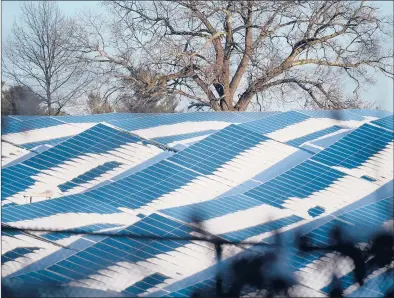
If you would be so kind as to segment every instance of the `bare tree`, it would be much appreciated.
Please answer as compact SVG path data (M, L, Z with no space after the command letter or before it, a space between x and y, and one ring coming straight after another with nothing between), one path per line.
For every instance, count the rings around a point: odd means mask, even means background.
M88 97L87 102L88 113L91 114L96 114L109 113L114 112L114 110L110 103L102 98L98 93L89 92L87 96Z
M105 33L103 23L93 18L86 18L85 34L82 39L86 53L94 54L94 60L110 66L113 77L125 79L138 85L144 93L156 96L174 95L189 99L192 107L207 107L219 111L244 111L254 101L264 106L270 101L298 100L306 108L336 109L361 106L365 103L360 99L360 89L367 84L374 83L373 77L376 71L382 72L389 77L393 76L393 55L392 48L385 50L384 43L386 39L392 42L392 19L381 15L378 6L373 3L362 1L176 1L112 1L107 3L113 18L110 26L105 22L110 31ZM351 84L354 92L344 92L344 84ZM145 71L148 76L143 76L141 70Z
M4 51L3 70L4 75L14 82L28 89L42 99L45 106L47 114L59 114L65 106L74 102L85 91L84 89L91 80L91 76L86 72L87 62L81 59L81 54L77 49L77 45L73 41L76 24L61 13L56 3L51 1L40 1L34 3L30 2L21 4L21 19L13 25L11 36L6 43Z

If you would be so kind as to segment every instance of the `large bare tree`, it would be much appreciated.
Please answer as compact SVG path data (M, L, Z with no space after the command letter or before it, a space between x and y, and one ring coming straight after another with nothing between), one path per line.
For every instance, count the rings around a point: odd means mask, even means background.
M86 53L94 54L95 60L110 65L113 76L138 86L141 93L148 96L162 96L170 94L188 98L194 107L208 107L218 111L244 111L254 102L265 105L273 100L282 102L291 99L298 99L304 106L325 109L336 109L361 106L360 89L367 84L373 83L376 70L393 77L393 47L383 45L386 41L392 44L392 18L383 16L376 3L361 1L176 1L112 1L107 4L113 19L104 23L96 18L86 17L85 32L82 39ZM344 92L351 86L353 92ZM106 34L104 28L111 28Z
M68 105L74 102L85 92L85 88L92 79L86 69L88 63L81 58L81 54L77 49L77 45L74 41L75 24L72 20L65 17L60 11L56 3L51 1L40 1L38 2L25 2L21 4L21 18L13 26L11 36L7 39L4 50L3 67L3 74L12 81L27 88L41 98L47 114L58 114Z

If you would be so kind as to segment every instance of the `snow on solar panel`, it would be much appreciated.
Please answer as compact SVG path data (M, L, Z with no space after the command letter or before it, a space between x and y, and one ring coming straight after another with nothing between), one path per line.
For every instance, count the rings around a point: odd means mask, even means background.
M31 278L40 277L33 282L37 287L51 280L47 278L47 274L52 274L54 278L59 275L67 278L67 283L75 286L80 285L97 289L121 291L125 291L131 294L138 289L146 291L140 287L151 277L159 275L165 278L149 287L149 281L146 288L154 288L161 284L166 285L165 281L189 275L210 265L214 262L214 256L213 249L206 245L190 241L182 242L169 240L165 241L133 240L126 238L113 238L107 237L58 262L38 271L28 273L11 278L13 280L22 280L28 283L32 282ZM142 219L123 231L145 235L163 236L167 235L180 237L190 235L194 229L158 215L152 215ZM184 262L191 265L187 267L183 266Z
M370 121L355 115L353 115L354 117L339 119L327 116L327 113L318 114L318 117L314 118L313 115L310 116L300 112L292 111L268 117L258 120L240 124L241 127L246 128L265 135L271 138L294 146L298 146L312 152L317 152L328 146L315 146L314 141L332 136L338 136L343 133L348 131L352 128L356 128L364 123ZM339 115L344 114L343 110Z
M11 128L14 133L7 137L10 140L14 140L25 147L29 149L42 144L55 144L67 138L55 136L52 128L53 120L59 121L59 125L63 124L61 129L63 134L66 133L67 137L73 136L80 131L75 132L73 126L80 127L85 129L99 123L108 123L120 128L139 133L144 137L153 137L174 136L182 134L201 133L200 138L203 138L204 131L207 130L206 136L213 125L217 130L231 123L242 123L272 115L278 112L268 112L260 113L251 112L243 113L242 116L238 113L224 113L212 112L202 116L202 113L164 114L139 114L135 113L119 114L114 113L110 114L89 115L79 116L59 116L55 117L39 116L21 116L16 119L9 117L4 117L6 122L15 125ZM165 133L157 126L169 125L168 129ZM32 132L28 137L20 132ZM155 128L150 132L146 133L149 128ZM192 124L198 121L198 126ZM36 120L32 125L31 120ZM198 139L194 138L189 143ZM39 131L35 131L36 128L40 128ZM23 127L22 123L27 123ZM204 118L206 123L203 122Z
M14 122L18 122L22 123L33 120L48 122L46 119L55 119L62 123L66 123L76 126L80 126L86 128L101 122L106 122L113 125L136 133L148 138L175 137L179 135L185 135L195 133L201 133L200 137L196 137L189 141L185 140L176 142L173 145L180 143L187 145L203 138L204 131L209 131L213 127L217 130L222 128L231 123L235 124L249 122L271 116L280 114L279 112L249 112L241 113L229 112L225 113L213 112L208 113L193 113L171 114L108 114L77 116L59 116L55 117L39 116L30 117L26 116L19 117L18 120L10 117L4 117ZM20 145L24 142L27 149L35 145L49 143L56 144L57 141L50 142L50 138L62 140L63 139L53 135L53 130L50 126L39 130L42 136L45 135L46 139L40 141L40 137L35 131L28 139L20 141L20 135L11 136L10 140L17 138ZM365 121L376 118L370 117L367 119L346 111L335 112L338 115L349 121L332 122L332 124L358 126ZM319 127L327 128L322 123L337 117L332 117L331 112L326 111L324 112L318 112L317 116L327 119L324 121L318 121ZM298 119L302 115L303 111L297 112L289 112L281 114L292 114L298 113ZM61 131L69 131L68 137L73 134L70 129L64 130ZM350 113L353 117L345 117ZM192 124L199 121L199 125ZM366 114L369 110L364 111ZM31 130L28 126L26 129Z
M76 187L80 191L88 188L98 183L103 179L108 179L162 152L161 148L148 144L142 145L143 140L139 138L111 128L102 124L98 124L92 128L84 131L76 136L67 140L56 146L16 165L3 169L2 173L3 179L2 200L14 198L15 202L22 204L27 202L22 196L51 197L56 197L64 193L58 186L68 182L67 193L75 193ZM72 180L84 174L89 176L95 171L95 179L85 179L84 184L80 177L78 182ZM118 162L118 167L104 171L103 165L109 162ZM96 168L101 167L101 172Z
M112 213L114 207L150 211L193 203L214 198L270 167L296 150L296 149L234 126L231 126L188 148L165 160L159 162L130 176L93 190L65 198L60 198L56 202L75 200L78 205L85 200L91 201L91 208L95 207L96 200L98 209L105 213L105 209L98 207L102 202L111 206L108 212ZM39 218L41 213L26 213L18 216L19 220ZM9 207L8 214L18 213L16 207ZM6 215L3 220L9 222L14 220ZM246 164L248 160L253 162L253 168ZM48 210L52 212L47 214L58 214L57 210ZM45 204L52 204L52 202L41 202ZM262 160L260 156L268 156ZM28 180L23 183L32 184ZM21 167L26 165L16 165Z
M368 239L368 230L370 234L376 229L382 228L385 222L393 219L393 197L389 197L343 214L306 234L312 243L328 245L328 234L333 226L341 226L350 233L346 237L350 236L362 244ZM306 268L300 268L298 273L303 283L312 285L313 288L327 294L332 286L330 282L330 274L326 271L335 269L328 266L334 256L333 254L323 254L320 258L307 265ZM338 278L348 295L358 287L351 289L350 287L357 283L354 278L352 270L354 266L351 262L344 260L341 264L341 268L337 268ZM374 270L372 266L370 270L367 274L367 277L373 273ZM367 282L363 287L368 290L369 286Z
M331 167L358 177L366 176L367 179L381 185L393 179L393 132L368 124L365 124L358 129L347 135L333 145L317 154L311 159Z
M69 138L69 136L66 137L56 138L48 140L39 141L35 142L21 144L22 147L28 149L33 149L37 147L42 145L46 145L53 146L62 142Z
M30 153L30 151L24 149L18 146L11 144L7 142L3 141L1 147L1 157L2 165L3 167L12 162Z
M309 297L325 297L327 294L327 286L330 284L331 276L329 271L334 269L329 262L333 259L333 254L328 254L318 251L300 254L294 246L294 241L292 237L288 239L290 245L285 254L285 262L294 272L300 284L292 289L292 294L296 296ZM375 228L382 227L387 220L393 219L393 196L379 200L373 203L342 214L338 217L340 220L333 217L324 224L305 234L313 242L321 244L327 244L329 230L336 225L348 228L353 237L360 242L365 241L366 231L373 232ZM151 294L149 297L189 297L193 292L201 286L206 289L214 280L216 272L213 267L208 269L189 278L169 286L160 291ZM357 287L350 272L353 268L348 261L340 264L344 267L336 270L340 277L346 286L346 280L350 279L350 283L353 287L348 288L347 293L350 296L357 296L349 294L356 290L369 292L371 287L376 287L375 283L367 283L362 287ZM252 251L261 252L265 251L265 247L251 247ZM392 286L393 283L386 280L387 283L386 287ZM375 278L374 274L370 272L368 278ZM271 240L265 239L269 243L274 240L270 237ZM240 254L250 253L245 251Z
M85 130L90 128L96 124L89 123L71 124L67 124L60 122L55 126L49 126L41 127L33 129L19 130L12 133L3 134L2 139L18 145L28 144L33 143L41 142L42 144L46 143L43 141L50 141L54 139L74 136L75 135Z
M33 254L29 254L27 259L24 255L17 256L13 260L9 259L5 260L4 266L2 272L3 276L13 276L21 269L20 273L34 271L53 263L58 259L60 260L92 244L104 238L97 236L90 236L65 233L51 233L33 232L25 235L19 235L12 239L5 233L2 234L2 253L13 252L20 247L38 246L38 250ZM97 232L116 233L119 229L124 228L127 224L100 223L96 223L85 226L78 226L78 231L91 232ZM128 225L133 221L128 221ZM74 229L67 229L71 231Z
M387 129L392 118L388 117L366 124L376 113L341 112L342 120L336 120L337 114L330 112L298 112L280 113L202 113L146 115L130 114L115 114L87 116L63 116L62 121L65 125L90 127L94 123L105 121L115 127L99 124L81 132L60 137L60 144L53 135L46 140L57 145L20 163L2 169L3 184L2 196L9 204L3 210L2 221L14 226L95 231L118 231L126 226L128 231L143 234L183 236L199 234L191 224L192 218L197 214L205 230L229 240L263 240L270 243L273 230L278 230L284 233L300 226L307 226L321 219L331 218L331 224L336 220L331 214L351 224L358 225L354 220L370 212L376 220L370 224L378 226L387 219L371 205L365 206L365 199L393 179L392 160L393 133ZM150 241L98 236L68 235L64 233L34 233L38 239L22 234L7 232L2 234L6 242L1 254L11 257L4 263L3 280L20 286L31 285L37 287L54 284L108 291L129 296L155 294L162 296L187 296L197 287L211 287L214 280L214 252L211 246L195 241ZM300 278L306 278L303 272L319 263L324 254L313 253L301 260L294 251L287 261ZM184 149L174 154L166 148L117 129L116 126L169 145L187 145ZM39 198L28 204L20 195L39 191L47 195L49 188L55 188L53 199ZM318 282L314 288L300 287L314 296L323 294L330 281ZM241 248L229 245L222 254L225 260L241 252ZM361 211L341 213L357 202L361 202ZM19 248L38 248L18 257ZM37 129L28 132L37 133L32 142L43 144ZM23 144L21 134L7 134ZM21 120L17 117L11 121L27 122L40 119ZM343 280L350 282L346 272L350 267L344 270ZM352 283L349 287L349 295L356 292ZM70 249L61 248L55 244L66 246ZM252 292L245 289L245 295Z
M326 137L330 135L343 129L343 127L335 125L325 129L319 130L301 137L287 141L287 144L298 147L302 146L305 143L309 142L313 140L316 140L323 136Z

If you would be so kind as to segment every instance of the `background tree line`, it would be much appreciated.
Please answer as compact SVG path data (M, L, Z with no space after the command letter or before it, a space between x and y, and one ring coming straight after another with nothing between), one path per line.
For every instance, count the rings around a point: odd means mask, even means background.
M131 112L173 112L177 109L228 111L263 110L280 105L322 109L336 109L369 107L374 104L360 97L361 88L375 83L374 76L378 71L393 79L392 16L386 16L380 11L378 3L363 1L173 1L104 1L105 14L82 12L77 17L69 18L62 13L55 2L46 1L21 4L22 18L14 24L11 35L4 47L2 71L8 86L8 97L17 102L15 88L31 95L32 108L31 112L57 115L68 110L98 113L114 111ZM6 113L16 113L10 108Z

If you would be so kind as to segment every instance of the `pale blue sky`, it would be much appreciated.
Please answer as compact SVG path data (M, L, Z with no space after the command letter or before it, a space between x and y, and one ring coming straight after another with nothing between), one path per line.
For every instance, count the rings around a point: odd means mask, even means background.
M381 74L376 75L377 83L362 94L365 99L375 102L382 108L393 112L393 101L394 97L393 88L394 90L393 80L388 78ZM10 34L13 22L19 18L20 12L20 1L6 1L2 0L2 19L1 23L2 39L3 43L9 34ZM59 1L58 3L62 11L69 15L74 15L84 9L102 10L102 1ZM386 14L393 14L393 1L379 1L383 12Z

